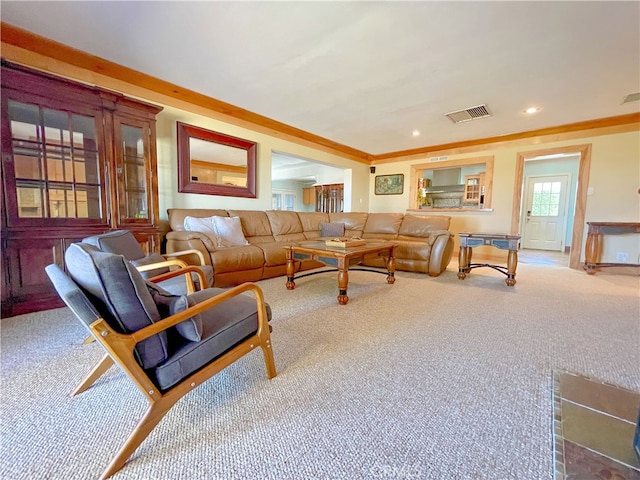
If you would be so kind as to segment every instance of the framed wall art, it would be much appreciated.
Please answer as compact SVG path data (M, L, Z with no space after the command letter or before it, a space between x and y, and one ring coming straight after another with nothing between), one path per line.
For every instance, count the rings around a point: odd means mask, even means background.
M375 188L374 193L377 195L397 195L403 193L404 185L404 174L395 174L391 175L380 175L375 177Z

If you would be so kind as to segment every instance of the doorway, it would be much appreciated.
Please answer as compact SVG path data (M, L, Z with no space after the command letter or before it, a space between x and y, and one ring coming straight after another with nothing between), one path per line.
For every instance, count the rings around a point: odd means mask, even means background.
M524 190L524 203L523 210L521 248L528 249L558 251L563 251L566 241L566 234L567 216L574 214L568 212L569 201L568 203L570 174L556 175L529 175L525 173Z
M591 156L591 144L583 144L535 151L521 152L517 154L516 171L514 186L514 200L512 214L511 232L523 236L524 220L527 211L525 201L524 191L526 187L525 178L525 167L529 175L556 175L560 176L565 173L551 170L547 171L529 171L529 165L536 165L536 160L546 160L548 165L555 165L556 170L560 164L558 159L575 155L577 172L570 176L567 212L564 222L566 224L565 233L564 252L569 247L569 268L579 269L580 265L580 258L583 245L587 196ZM540 168L544 168L544 164L537 164ZM575 193L571 193L572 187ZM571 205L572 199L575 203ZM544 250L539 251L544 254Z

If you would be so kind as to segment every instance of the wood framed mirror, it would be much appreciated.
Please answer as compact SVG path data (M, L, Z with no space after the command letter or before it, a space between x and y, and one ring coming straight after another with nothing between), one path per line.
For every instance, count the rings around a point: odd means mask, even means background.
M256 176L256 154L257 144L247 140L189 125L177 121L178 167L178 191L184 193L189 193L256 198L255 182Z

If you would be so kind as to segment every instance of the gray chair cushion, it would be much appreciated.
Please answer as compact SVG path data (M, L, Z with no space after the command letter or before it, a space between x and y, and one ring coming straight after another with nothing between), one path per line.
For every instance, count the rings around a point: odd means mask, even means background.
M145 257L129 261L136 267L143 266L155 263L164 262L165 258L160 254L155 252ZM140 272L143 278L148 279L161 274L166 273L170 271L170 267L164 267L155 269L142 272ZM116 251L111 253L117 253ZM184 278L182 280L184 283Z
M177 345L174 353L164 362L153 370L156 384L161 390L165 390L177 383L183 378L207 364L244 339L257 331L257 311L255 298L251 295L238 295L202 313L202 339L198 342L189 342L185 340L181 345ZM195 293L188 297L198 303L225 291L219 288L211 288ZM267 304L267 317L271 320L271 309Z
M127 260L137 260L143 258L145 254L135 237L129 230L118 230L85 238L81 243L88 243L96 247L103 252L124 255Z
M148 287L160 314L162 319L180 312L196 304L195 300L185 295L174 295L155 284L147 282ZM202 332L202 322L201 315L197 314L187 320L178 324L174 327L183 338L192 341L200 341Z
M136 267L165 261L165 257L158 253L152 253L146 257L139 243L131 232L127 230L118 230L84 238L83 243L89 243L104 252L122 255ZM186 283L184 277L175 277L159 283L164 289L174 294L179 295L186 294ZM162 267L148 271L140 272L143 278L148 279L153 277L170 271L170 267ZM197 266L202 270L209 286L213 284L213 268L209 265ZM192 277L195 283L196 289L201 289L199 279L197 275L193 274Z
M90 244L74 243L65 252L65 261L69 275L84 291L106 321L116 330L122 333L130 333L158 321L161 317L146 283L140 274L123 256L102 252ZM169 351L167 335L164 331L138 343L135 349L136 359L143 368L147 369L155 367L166 359Z
M185 276L180 275L157 283L160 286L167 291L175 295L183 295L187 294ZM196 267L202 270L207 281L207 286L213 285L213 269L211 265L197 265ZM202 289L200 283L198 275L192 272L192 277L196 290ZM146 276L143 278L151 278Z
M52 264L45 267L46 272L60 297L76 316L87 327L97 320L102 317L96 310L87 297L80 289L57 264Z

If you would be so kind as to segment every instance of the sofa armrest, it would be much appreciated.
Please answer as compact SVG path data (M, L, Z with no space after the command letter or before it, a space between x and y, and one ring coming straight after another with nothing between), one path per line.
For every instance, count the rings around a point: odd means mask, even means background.
M192 247L191 249L179 251L173 251L175 252L164 254L165 258L170 259L176 259L176 260L180 257L188 257L194 254L198 258L199 262L195 265L205 265L206 263L205 257L201 251Z
M453 237L453 235L450 231L446 230L435 230L430 232L429 231L428 242L429 244L433 246L436 242L440 238L444 236L449 236Z
M171 231L166 234L166 253L169 257L179 252L195 250L200 253L187 254L191 264L200 265L212 265L211 260L210 253L217 249L209 237L205 233L186 231Z
M429 259L429 276L438 276L446 269L452 257L454 245L454 235L448 231L445 230L432 232L429 237L429 242L431 245L431 251Z

